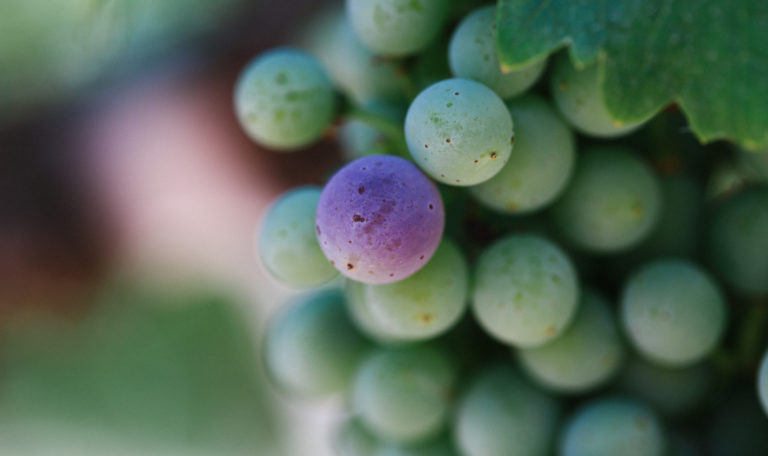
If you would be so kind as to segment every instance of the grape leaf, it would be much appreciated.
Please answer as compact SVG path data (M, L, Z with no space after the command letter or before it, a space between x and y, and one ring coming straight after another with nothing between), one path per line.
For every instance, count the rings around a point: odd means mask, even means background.
M604 98L608 111L617 121L631 122L646 118L675 101L686 114L692 130L703 143L718 139L729 139L751 149L768 146L768 2L756 0L499 0L497 15L499 56L504 69L518 68L563 46L568 46L572 61L579 67L598 61Z

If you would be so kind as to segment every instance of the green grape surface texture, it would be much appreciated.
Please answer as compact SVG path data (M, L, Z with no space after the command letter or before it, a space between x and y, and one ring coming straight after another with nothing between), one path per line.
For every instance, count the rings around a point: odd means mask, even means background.
M365 292L366 307L382 332L401 340L416 340L432 338L451 328L463 314L468 300L468 267L459 248L452 241L443 240L433 257L420 271L405 279L391 284L377 285L366 285Z
M763 186L745 190L724 202L716 211L710 226L710 248L712 263L727 284L739 292L749 296L762 297L768 296L768 213L768 187Z
M446 184L460 186L474 185L486 181L500 171L510 156L514 134L512 117L501 99L491 90L479 83L468 79L455 78L441 81L427 88L418 95L409 107L405 122L405 134L408 148L415 162L433 179Z
M596 400L587 404L577 411L566 424L560 447L560 454L564 456L662 456L666 445L663 433L657 418L649 408L642 403L632 400L615 398Z
M553 222L566 238L578 247L590 252L607 253L625 250L645 238L651 231L658 220L661 204L659 183L649 168L629 151L619 147L602 146L586 150L580 155L572 179L563 194L553 206Z
M519 347L532 347L541 345L558 337L570 323L575 313L579 296L579 287L575 270L565 253L548 240L534 235L510 235L493 244L482 253L476 264L474 274L475 285L473 300L473 311L481 326L499 340Z
M559 409L555 400L527 383L513 368L507 365L497 365L486 369L475 378L459 404L454 423L454 434L459 450L466 456L544 456L549 454L557 423Z
M623 359L624 351L615 319L606 301L592 291L584 290L575 319L560 337L540 347L519 350L519 357L523 366L539 384L550 390L569 393L583 392L599 386L611 378L618 370Z
M347 15L357 35L364 44L376 54L391 56L403 56L415 53L424 49L435 39L442 29L446 19L449 5L447 0L346 0Z
M352 391L352 406L366 427L381 438L400 443L416 443L436 436L444 427L450 414L452 393L455 387L456 375L455 369L446 355L431 346L417 346L400 348L383 348L371 354L362 364L356 374Z
M319 285L330 280L338 274L335 268L328 262L319 245L315 232L315 214L320 197L321 189L317 187L302 187L281 195L268 211L259 235L258 248L262 262L271 275L283 283L295 287L309 287Z
M546 59L535 62L521 69L503 73L496 52L496 38L495 7L490 5L479 8L472 12L462 20L452 35L448 51L449 64L452 71L456 77L472 79L482 83L490 88L502 98L511 98L524 92L538 80L546 65Z
M336 102L332 83L322 66L315 58L301 51L287 48L279 48L267 52L255 58L245 69L238 80L235 92L235 108L238 119L242 127L249 136L258 143L276 150L292 150L306 146L318 140L335 116Z
M306 296L277 316L268 329L265 359L267 370L278 385L289 392L303 396L323 396L342 392L349 386L355 369L369 348L369 344L357 331L347 316L343 295L337 290L332 289L317 292Z
M621 124L611 118L604 103L600 88L600 79L599 68L596 63L581 70L576 69L571 63L567 55L561 54L554 62L550 83L550 91L554 101L560 111L572 126L585 135L606 138L616 137L630 133L638 129L645 121L626 124Z
M689 262L681 260L658 260L643 267L628 280L622 299L622 321L631 342L645 356L657 362L673 366L690 365L700 360L715 348L725 329L727 317L724 298L717 285L710 276Z
M515 123L515 145L509 159L499 173L483 183L470 187L469 191L477 200L495 210L506 213L526 213L540 209L552 202L563 190L571 175L575 159L575 140L569 128L545 101L535 95L528 95L509 102L508 106Z

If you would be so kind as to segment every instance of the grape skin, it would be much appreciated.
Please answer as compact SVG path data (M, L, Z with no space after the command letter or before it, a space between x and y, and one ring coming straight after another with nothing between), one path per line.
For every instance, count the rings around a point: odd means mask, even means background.
M736 195L717 208L710 225L709 246L712 265L727 284L745 295L757 297L768 297L768 234L768 187L763 186L748 189Z
M378 284L396 282L413 274L424 266L435 252L441 239L445 221L444 209L441 197L435 185L409 161L393 156L370 156L351 162L336 173L323 188L317 211L316 229L321 248L333 265L347 277L361 282Z
M597 64L592 64L581 70L577 70L571 63L567 55L563 53L556 58L553 67L550 86L550 90L553 99L562 114L574 128L587 135L603 138L611 138L628 134L635 131L643 125L647 119L636 122L626 123L621 123L612 119L605 106L600 86L600 79L599 68Z
M322 189L315 187L301 187L281 195L268 210L262 226L258 240L258 250L263 264L273 277L287 285L297 287L310 287L319 285L330 280L338 274L337 270L329 263L318 244L314 226L317 206Z
M332 444L335 456L379 456L379 452L381 443L363 427L359 420L353 419L348 419L338 428L333 438Z
M362 364L356 374L352 390L352 407L369 430L381 438L398 443L409 444L423 441L435 436L443 428L450 413L452 392L455 387L456 370L447 356L432 346L417 346L405 348L382 348L371 354Z
M332 121L335 114L336 100L332 84L321 64L313 57L301 51L288 48L278 48L266 52L253 59L243 71L238 80L235 91L235 108L240 125L253 140L272 149L289 151L304 147L318 140Z
M423 340L432 338L446 331L456 324L466 308L468 291L468 267L459 248L451 241L446 239L441 243L433 257L423 268L413 275L399 282L381 285L365 285L365 298L369 312L376 321L377 327L382 328L384 333L399 340Z
M456 77L472 79L484 84L494 91L502 98L509 98L522 94L538 80L546 65L546 58L534 62L523 68L505 73L501 72L501 65L496 54L496 29L495 18L496 8L493 4L475 10L466 16L459 24L452 36L448 50L449 63L452 71Z
M581 407L567 422L562 436L559 453L563 456L662 456L666 445L662 429L653 412L640 402L630 399L611 398L592 401Z
M491 208L500 212L521 214L538 210L551 203L564 189L572 173L576 155L574 136L567 126L547 103L537 96L529 95L509 102L508 106L515 123L515 145L508 161L498 173L490 179L480 184L470 187L469 191L477 200Z
M532 347L541 345L559 336L570 323L575 313L579 296L579 289L576 272L567 256L554 244L540 237L532 235L508 235L490 246L480 255L475 268L475 287L473 299L473 311L481 326L490 334L501 341L520 347Z
M293 394L301 396L326 396L344 391L350 385L355 369L369 348L369 344L357 331L347 316L343 295L337 289L328 289L305 296L281 313L269 325L265 347L265 361L267 370L277 385Z
M584 150L578 159L573 176L568 186L552 208L553 223L570 242L587 251L598 253L610 253L626 250L647 237L658 221L661 206L660 185L651 170L628 150L617 146L602 146Z
M466 456L542 456L547 455L555 429L559 412L557 404L554 399L539 391L529 384L511 367L506 365L495 365L481 372L471 384L459 404L454 423L454 436L459 450Z
M416 163L433 179L446 184L460 186L474 185L486 181L498 173L510 157L514 133L512 117L501 99L491 90L479 83L471 80L457 78L444 80L429 86L416 97L408 109L405 122L405 135L408 148Z
M400 57L415 53L427 47L437 36L442 29L447 18L448 4L447 0L346 0L346 8L348 18L359 39L376 54Z
M520 360L523 366L541 386L558 392L569 393L581 393L602 385L618 372L624 357L624 349L615 320L606 301L601 297L590 290L582 292L582 298L575 318L562 335L550 342L540 347L518 350Z
M725 330L727 317L724 297L712 278L690 262L679 260L658 260L645 266L631 276L625 287L622 300L622 322L631 342L643 355L656 362L671 366L681 366L690 365L702 359L715 348Z

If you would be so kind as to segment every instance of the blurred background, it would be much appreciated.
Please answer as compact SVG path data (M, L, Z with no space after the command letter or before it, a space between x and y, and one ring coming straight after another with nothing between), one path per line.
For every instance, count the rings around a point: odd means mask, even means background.
M299 153L281 154L261 150L242 134L232 110L232 90L239 71L256 53L284 42L323 2L307 0L280 2L253 0L3 0L0 4L0 456L117 455L327 455L326 430L333 425L337 404L302 404L280 396L267 384L259 356L264 322L292 293L266 277L252 247L261 214L274 196L288 188L305 183L321 183L338 156L330 140Z

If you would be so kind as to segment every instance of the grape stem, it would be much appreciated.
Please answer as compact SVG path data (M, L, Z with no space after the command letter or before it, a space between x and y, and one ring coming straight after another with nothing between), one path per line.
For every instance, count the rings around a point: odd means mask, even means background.
M381 133L392 145L396 155L406 159L410 160L410 154L408 150L402 126L397 122L387 117L364 109L352 104L348 104L343 115L346 119L355 120L362 122Z

